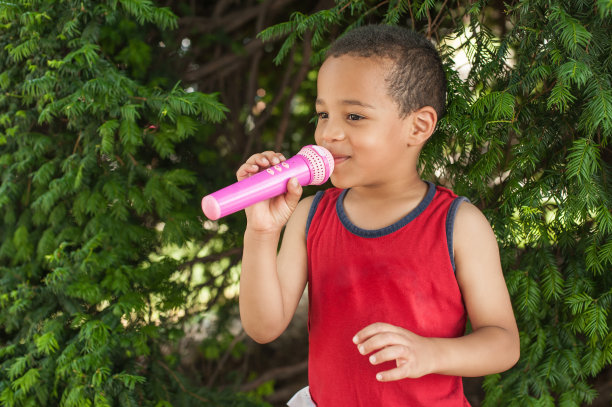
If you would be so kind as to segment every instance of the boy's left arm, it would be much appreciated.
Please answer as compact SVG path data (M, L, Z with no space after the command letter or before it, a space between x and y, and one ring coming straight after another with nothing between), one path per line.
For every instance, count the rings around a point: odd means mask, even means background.
M510 368L517 362L520 353L519 334L501 267L497 242L494 234L484 215L472 204L462 202L456 215L453 242L457 279L472 327L472 333L458 338L429 338L420 336L404 329L381 322L370 325L361 330L353 339L359 352L370 357L370 362L375 365L396 360L397 368L376 374L379 381L388 381L418 377L432 373L473 377L501 372Z

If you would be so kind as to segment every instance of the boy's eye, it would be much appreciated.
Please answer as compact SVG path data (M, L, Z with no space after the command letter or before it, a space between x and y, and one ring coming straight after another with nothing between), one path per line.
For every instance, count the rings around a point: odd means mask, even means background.
M319 119L327 119L328 117L328 113L326 112L317 112L317 115Z
M357 121L363 119L364 117L357 114L348 114L347 118L351 121Z

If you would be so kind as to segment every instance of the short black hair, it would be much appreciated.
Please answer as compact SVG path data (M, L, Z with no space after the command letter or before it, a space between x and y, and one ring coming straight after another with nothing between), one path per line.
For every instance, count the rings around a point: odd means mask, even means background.
M347 55L361 57L379 57L389 59L393 64L386 79L389 95L398 105L400 116L404 117L414 111L426 106L434 107L439 120L445 113L447 83L441 59L434 45L423 36L406 28L386 25L366 25L349 31L337 39L330 47L325 58Z

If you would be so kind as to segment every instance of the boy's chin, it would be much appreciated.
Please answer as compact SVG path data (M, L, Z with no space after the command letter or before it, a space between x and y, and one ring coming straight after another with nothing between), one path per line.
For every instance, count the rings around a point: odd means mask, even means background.
M333 172L330 177L330 181L332 185L336 188L343 189L347 189L351 187L352 186L345 181L347 180L342 180L342 179L336 176L335 177Z

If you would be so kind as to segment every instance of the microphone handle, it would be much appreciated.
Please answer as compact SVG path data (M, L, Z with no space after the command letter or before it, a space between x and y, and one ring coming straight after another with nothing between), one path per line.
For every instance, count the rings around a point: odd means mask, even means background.
M300 185L305 186L311 184L312 176L306 158L300 155L295 155L287 160L266 169L204 197L202 201L202 210L209 219L215 220L243 209L258 202L286 193L288 180L296 176Z

